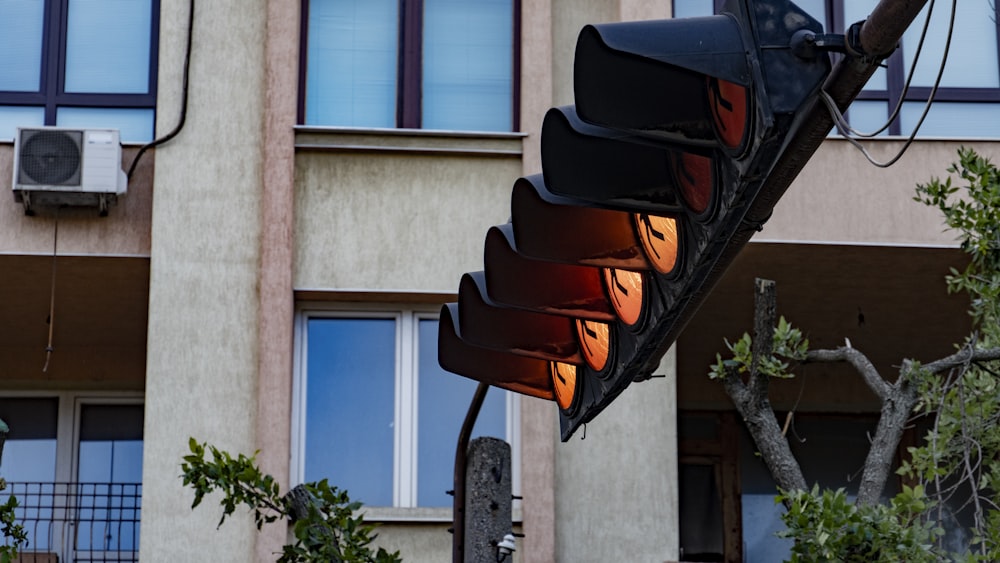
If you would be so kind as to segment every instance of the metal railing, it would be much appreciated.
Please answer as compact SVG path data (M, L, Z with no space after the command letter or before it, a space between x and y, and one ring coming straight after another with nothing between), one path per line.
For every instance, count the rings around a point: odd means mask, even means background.
M23 526L28 536L28 545L21 550L23 561L52 562L138 562L142 483L91 483L9 482L0 497L4 502L10 494L17 498L16 521Z

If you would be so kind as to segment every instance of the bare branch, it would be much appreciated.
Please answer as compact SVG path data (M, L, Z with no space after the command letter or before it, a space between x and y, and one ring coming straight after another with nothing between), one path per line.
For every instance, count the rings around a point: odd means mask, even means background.
M752 375L757 373L759 364L762 358L771 355L773 348L773 338L776 320L776 286L773 280L757 278L755 284L754 304L755 308L754 315L754 337L753 356L750 370Z
M938 374L956 367L964 366L972 362L976 362L995 361L1000 360L1000 347L990 348L985 349L965 347L957 352L944 358L922 365L923 369L934 374Z
M768 398L768 375L757 369L760 362L773 353L773 337L776 313L776 301L773 281L758 279L755 286L755 332L753 356L751 361L749 383L744 383L735 369L730 371L722 381L724 388L740 414L756 445L761 457L779 488L786 491L806 490L806 482L799 465L791 451L787 439L781 432Z
M805 362L845 362L851 365L862 377L865 382L884 405L890 394L892 387L879 373L870 360L861 352L855 348L849 346L846 346L831 350L809 350Z
M906 422L916 403L917 395L915 387L905 383L905 379L902 375L895 386L886 386L887 392L883 399L879 421L866 458L857 496L857 503L863 505L873 505L880 502L882 492L891 470L893 460L901 439Z

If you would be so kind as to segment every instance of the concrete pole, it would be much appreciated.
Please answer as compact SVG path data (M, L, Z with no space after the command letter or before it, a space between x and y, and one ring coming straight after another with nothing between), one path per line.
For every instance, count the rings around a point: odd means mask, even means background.
M497 438L482 437L472 440L468 452L466 482L464 563L484 563L497 561L498 553L496 544L512 531L512 505L511 450L509 444Z

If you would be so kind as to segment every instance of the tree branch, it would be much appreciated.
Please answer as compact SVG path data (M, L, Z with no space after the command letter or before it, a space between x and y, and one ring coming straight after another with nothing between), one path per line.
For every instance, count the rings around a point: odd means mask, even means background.
M857 500L858 505L873 505L879 503L895 457L906 423L916 403L917 397L916 387L910 384L909 370L913 369L910 362L905 361L899 377L894 385L886 385L887 393L882 399L882 405L878 424L867 454L861 478Z
M755 282L755 299L753 352L750 366L749 389L752 399L759 403L767 400L769 384L769 375L761 373L758 368L763 359L771 356L773 352L773 340L776 321L776 289L774 281L757 278Z
M807 486L799 464L792 453L786 437L782 433L769 402L768 393L769 376L757 369L758 364L773 353L773 336L776 319L776 302L774 281L757 279L755 286L755 332L753 356L751 361L749 382L745 384L735 369L729 371L722 381L725 390L743 419L769 471L779 488L785 491L805 490Z
M875 367L867 357L860 351L850 346L848 341L847 346L829 350L812 350L808 352L805 362L845 362L851 365L862 377L865 382L884 405L891 391L891 385L880 375Z
M973 362L996 361L1000 360L1000 347L981 349L983 348L965 347L955 353L948 356L923 365L923 369L931 373L936 374L944 372L956 367L963 366Z

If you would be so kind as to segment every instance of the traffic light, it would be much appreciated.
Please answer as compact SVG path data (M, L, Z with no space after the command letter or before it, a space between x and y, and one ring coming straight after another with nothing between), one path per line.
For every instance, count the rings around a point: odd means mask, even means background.
M823 33L819 23L788 0L730 0L718 15L695 18L588 25L579 34L574 63L574 106L549 109L541 130L542 174L516 180L512 192L510 222L487 231L483 271L462 276L458 302L442 309L439 361L446 370L512 390L554 400L559 407L563 440L592 419L632 383L648 378L731 258L727 248L745 228L746 211L767 183L771 172L831 69L828 57L793 49L793 43L804 35Z

